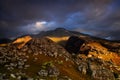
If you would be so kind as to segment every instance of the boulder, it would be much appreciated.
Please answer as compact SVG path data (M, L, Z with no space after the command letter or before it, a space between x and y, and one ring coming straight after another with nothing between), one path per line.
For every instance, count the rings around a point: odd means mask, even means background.
M86 41L80 38L75 36L71 36L68 40L65 47L68 52L73 53L79 53L80 49L80 48L85 42Z

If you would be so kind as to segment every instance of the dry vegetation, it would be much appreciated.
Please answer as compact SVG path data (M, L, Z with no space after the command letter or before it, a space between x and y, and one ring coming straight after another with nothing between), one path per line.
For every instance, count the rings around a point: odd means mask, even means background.
M64 36L66 37L46 37L48 38L62 46L65 47L66 43L69 38L69 36Z
M67 41L69 37L67 36L63 37L46 37L48 38L55 42L58 42L56 43L63 41Z
M23 47L26 43L32 39L30 36L24 36L26 37L19 38L14 41L13 44L17 44L19 43L21 44L17 46L18 48L19 49Z
M100 43L94 42L88 44L86 45L91 47L91 52L90 50L89 55L93 55L106 61L108 61L112 60L116 65L120 65L120 57L117 53L109 51L107 48L103 47Z
M7 46L7 44L0 44L1 48L3 46Z

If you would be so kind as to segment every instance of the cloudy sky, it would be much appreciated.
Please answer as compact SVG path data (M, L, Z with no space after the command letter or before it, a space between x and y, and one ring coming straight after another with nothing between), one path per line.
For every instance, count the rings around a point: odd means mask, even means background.
M0 38L7 37L12 37L21 35L26 34L36 34L40 32L40 31L44 31L54 29L58 27L62 27L67 29L69 30L73 30L92 35L99 37L110 39L115 39L120 40L120 35L119 37L120 31L120 0L0 0Z

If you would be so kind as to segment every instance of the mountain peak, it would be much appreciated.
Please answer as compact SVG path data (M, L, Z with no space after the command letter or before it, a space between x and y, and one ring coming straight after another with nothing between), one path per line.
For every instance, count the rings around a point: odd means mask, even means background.
M66 31L66 29L64 28L58 27L60 28L56 28L55 30L59 30Z
M47 31L43 32L41 32L37 35L34 36L39 37L37 36L41 37L50 36L55 37L59 37L70 36L74 36L72 35L77 36L81 35L81 33L67 30L67 29L60 27L59 27L54 30Z

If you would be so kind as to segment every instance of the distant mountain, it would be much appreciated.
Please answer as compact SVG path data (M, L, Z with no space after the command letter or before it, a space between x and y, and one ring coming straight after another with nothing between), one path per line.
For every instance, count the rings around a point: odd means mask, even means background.
M82 33L75 31L68 30L64 28L56 28L55 30L43 31L42 30L39 34L35 35L30 35L33 37L47 37L45 36L54 37L59 37L72 36L76 36L80 37L90 40L94 41L93 40L97 41L95 40L104 41L112 42L116 42L120 43L120 40L109 40L97 37L90 35Z
M55 30L45 31L43 31L36 35L32 35L35 37L42 37L47 36L54 37L58 37L71 36L77 36L84 35L86 34L78 33L80 32L66 30L65 28L56 28Z

